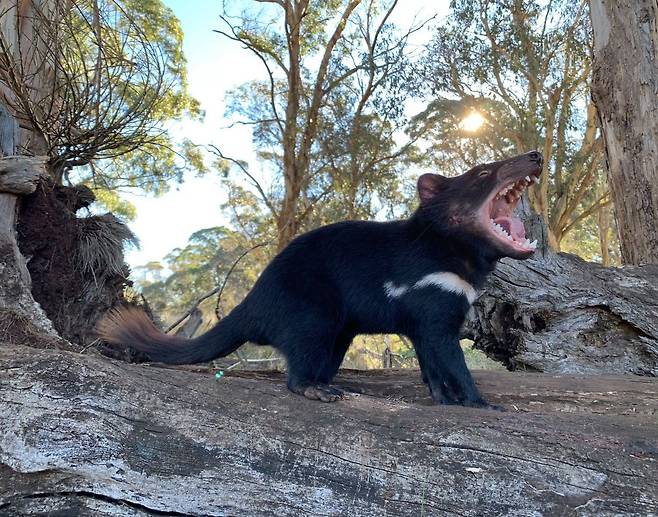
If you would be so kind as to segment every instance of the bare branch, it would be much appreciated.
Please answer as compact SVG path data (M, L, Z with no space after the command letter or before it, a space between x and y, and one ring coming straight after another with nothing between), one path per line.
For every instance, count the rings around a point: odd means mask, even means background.
M278 212L276 208L272 203L257 179L249 172L242 162L234 158L224 155L220 149L215 144L210 144L207 146L213 154L234 164L246 175L252 184L257 190L262 200L274 217L278 217Z
M248 254L256 249L272 244L272 242L267 242L259 243L244 251L233 263L226 274L223 281L221 285L217 291L217 298L215 308L215 315L219 321L222 317L220 313L220 307L221 297L223 293L225 287L231 274L239 262Z
M608 190L598 200L572 220L563 230L563 234L567 233L581 221L592 214L599 209L607 206L612 203L612 199Z
M216 294L218 294L217 304L218 304L222 293L232 272L236 266L247 254L256 249L270 244L272 243L266 242L264 243L260 243L243 252L235 261L227 273L221 285L206 293L197 299L188 310L165 330L166 333L169 333L179 325L195 311L203 301L212 297ZM221 319L219 315L217 319Z
M123 7L119 0L74 0L46 3L47 7L33 1L20 2L14 0L15 8L1 14L2 23L14 23L8 17L19 16L17 5L21 3L20 16L29 16L30 34L18 34L18 46L10 44L0 32L0 80L6 103L26 128L43 138L57 182L68 167L89 164L92 160L115 157L162 139L166 133L161 127L165 117L162 107L176 80L171 73L165 52L159 44L149 39L140 25ZM18 29L24 24L16 22Z

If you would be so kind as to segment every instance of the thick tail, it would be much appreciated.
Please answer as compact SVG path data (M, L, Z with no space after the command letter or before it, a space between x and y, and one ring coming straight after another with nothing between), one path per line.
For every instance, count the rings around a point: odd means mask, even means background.
M230 354L246 341L239 327L239 315L231 313L205 334L193 339L189 339L163 334L141 309L126 307L111 311L98 323L96 330L98 337L110 343L128 345L146 354L151 361L173 364L186 364L204 362Z

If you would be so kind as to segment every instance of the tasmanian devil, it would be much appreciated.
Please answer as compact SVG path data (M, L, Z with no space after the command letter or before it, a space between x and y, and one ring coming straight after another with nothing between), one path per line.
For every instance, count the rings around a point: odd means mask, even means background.
M413 343L423 376L436 403L487 406L468 371L459 343L460 327L485 278L501 257L529 258L537 245L525 238L524 224L512 214L524 189L538 179L542 169L542 154L534 151L507 160L479 165L452 179L436 174L423 174L418 180L419 207L409 219L389 222L349 221L328 225L299 236L271 261L244 300L209 332L190 340L162 334L143 313L133 308L110 312L98 327L99 336L110 343L125 343L145 353L153 361L177 364L203 362L229 354L247 341L277 348L287 359L288 389L307 398L330 402L341 398L343 392L330 384L356 334L396 333L408 336Z

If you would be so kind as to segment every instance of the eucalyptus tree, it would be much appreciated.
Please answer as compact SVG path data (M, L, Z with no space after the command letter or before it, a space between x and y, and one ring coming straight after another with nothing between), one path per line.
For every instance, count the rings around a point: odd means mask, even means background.
M602 173L603 144L598 127L596 109L590 98L591 64L591 34L586 1L550 0L453 0L451 14L437 26L416 77L415 88L430 100L428 108L414 120L416 128L428 132L429 144L425 154L429 163L443 170L462 169L469 164L535 149L541 150L545 157L544 181L530 189L530 201L535 210L544 216L549 228L549 239L553 247L559 249L564 236L586 218L596 214L611 201L608 188L597 188L597 183L605 182ZM467 124L474 113L481 114L480 125Z
M408 75L408 40L425 25L420 21L402 33L390 22L398 1L345 1L275 0L262 10L247 9L235 15L224 12L221 34L239 43L258 57L264 68L265 80L243 84L230 94L228 113L240 123L251 125L258 155L273 177L269 184L259 181L245 164L236 162L241 172L246 174L261 202L276 223L278 248L283 247L302 229L330 220L371 215L375 206L399 201L400 163L412 149L414 140L397 141L395 137L406 124L403 85ZM224 158L225 152L216 148L216 152Z
M591 0L591 17L594 30L595 58L595 70L593 82L593 95L601 118L606 145L606 155L615 203L623 263L634 264L658 263L658 99L656 95L658 88L658 5L648 0L608 2Z

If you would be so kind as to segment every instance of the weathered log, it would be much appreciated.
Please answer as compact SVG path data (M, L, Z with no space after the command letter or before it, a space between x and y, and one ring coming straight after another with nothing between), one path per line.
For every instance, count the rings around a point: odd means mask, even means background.
M229 373L217 381L211 371L187 371L121 363L98 357L15 346L0 347L0 515L34 515L48 512L60 515L364 515L646 515L658 512L658 379L635 377L552 376L526 373L476 372L475 378L490 401L507 406L507 412L432 405L416 371L343 373L339 381L359 387L366 393L328 406L288 393L281 373Z
M474 305L474 318L467 334L475 340L475 347L482 350L489 356L503 362L509 369L526 369L557 373L629 373L658 376L658 266L606 268L567 254L548 254L544 260L517 261L503 260L492 275L484 292Z
M554 373L631 373L641 375L658 376L658 265L607 268L595 263L587 262L574 255L553 252L548 248L543 222L535 214L527 214L525 220L529 235L540 243L534 259L525 261L505 259L500 262L474 305L473 317L467 324L464 335L475 341L475 347L485 352L489 357L502 362L510 369L525 369Z
M40 180L47 177L46 166L48 159L47 157L34 157L17 155L0 157L0 192L21 195L29 194L35 191L37 185Z

